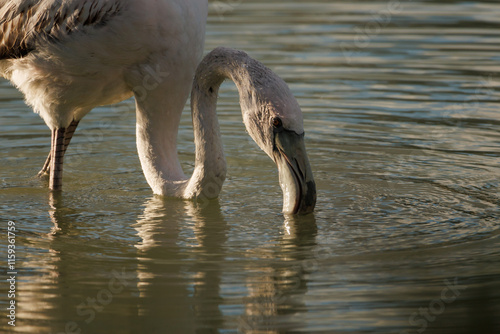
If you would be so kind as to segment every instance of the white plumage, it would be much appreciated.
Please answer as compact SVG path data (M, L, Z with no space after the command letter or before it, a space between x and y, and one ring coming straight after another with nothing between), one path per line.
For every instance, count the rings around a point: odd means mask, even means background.
M155 194L188 198L201 197L216 197L224 180L226 170L215 112L218 86L226 77L234 80L240 91L244 121L250 134L259 145L278 164L285 202L283 211L292 213L313 211L316 196L315 187L303 142L302 114L299 107L285 83L269 70L243 53L227 49L218 49L208 57L199 70L192 94L192 102L196 147L196 165L194 175L189 179L184 175L177 156L176 143L179 122L203 49L208 2L204 0L34 0L8 1L0 0L0 73L24 93L26 101L41 116L52 131L51 151L41 174L49 172L50 189L59 190L62 186L62 170L64 153L79 122L93 107L114 103L135 95L137 110L137 145L142 167L147 180Z
M71 138L65 132L68 127L74 127L94 107L118 102L130 97L136 92L141 97L137 100L138 119L147 119L151 122L172 118L168 129L175 141L178 123L176 119L182 110L189 93L194 72L202 54L207 10L207 0L43 0L37 1L23 0L19 1L1 1L0 14L1 37L0 50L0 64L1 74L12 82L25 96L26 102L42 117L53 133L51 156L56 156L49 166L51 189L61 188L62 158L66 145ZM56 149L58 139L60 147Z

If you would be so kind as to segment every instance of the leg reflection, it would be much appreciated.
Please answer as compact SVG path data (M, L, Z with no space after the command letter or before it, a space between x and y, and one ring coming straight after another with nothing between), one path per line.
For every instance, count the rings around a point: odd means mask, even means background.
M225 256L223 252L227 228L216 200L204 205L198 205L197 203L163 199L158 197L153 197L146 203L144 213L138 220L134 227L142 241L137 244L139 305L139 311L141 322L141 330L145 333L211 333L222 327L223 322L219 307L221 303L220 290L221 273L220 264Z
M216 333L218 329L222 329L224 322L220 306L224 303L220 295L222 268L226 256L224 247L227 240L227 232L228 228L227 223L224 219L218 201L214 200L209 203L201 205L194 202L186 202L186 210L192 221L193 230L196 242L195 263L192 268L194 279L194 311L196 319L196 333Z

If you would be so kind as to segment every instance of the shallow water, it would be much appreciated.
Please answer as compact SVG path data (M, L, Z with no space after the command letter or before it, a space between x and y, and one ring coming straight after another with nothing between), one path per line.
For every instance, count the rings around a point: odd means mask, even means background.
M17 268L16 328L10 327L4 314L8 300L5 279L0 287L1 331L28 333L496 333L500 332L500 112L500 28L498 21L499 4L494 2L338 1L212 1L205 50L221 45L242 49L269 66L287 81L303 108L308 152L318 186L318 204L314 215L292 219L280 214L282 200L275 167L248 137L241 122L235 87L228 83L220 91L219 114L229 172L220 199L203 204L153 197L142 173L135 149L135 121L133 100L94 110L81 123L65 160L64 193L52 197L44 182L35 177L48 152L50 134L40 118L26 107L20 94L5 81L0 81L0 200L2 227L0 254L7 258L7 221L16 221ZM192 169L194 158L190 117L186 109L179 137L179 151L186 170ZM7 273L5 260L1 272Z

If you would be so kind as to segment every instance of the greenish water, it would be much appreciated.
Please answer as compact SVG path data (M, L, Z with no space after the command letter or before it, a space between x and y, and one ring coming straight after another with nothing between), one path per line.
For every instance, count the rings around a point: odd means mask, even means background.
M235 87L228 82L221 90L219 113L229 173L219 200L201 204L153 197L141 170L135 147L135 117L133 100L94 110L82 121L65 158L64 193L54 198L36 175L48 153L50 134L42 120L23 104L22 96L5 81L0 81L0 201L1 237L0 332L30 333L440 333L500 333L500 92L500 4L495 2L343 1L212 1L205 50L221 45L242 49L272 68L288 82L304 110L307 148L319 190L316 214L296 219L284 218L280 213L282 201L276 168L248 137L242 124ZM16 328L8 325L7 227L9 219L16 222L17 290ZM186 108L179 136L179 151L187 171L193 168L194 152L189 112Z

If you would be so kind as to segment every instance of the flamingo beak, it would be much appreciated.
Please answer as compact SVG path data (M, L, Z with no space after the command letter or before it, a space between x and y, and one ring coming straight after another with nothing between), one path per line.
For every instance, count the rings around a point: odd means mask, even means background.
M304 142L304 134L299 135L293 131L284 130L274 133L274 160L278 166L280 183L283 193L283 213L288 214L306 214L313 211L316 203L316 187L309 161L307 155Z

